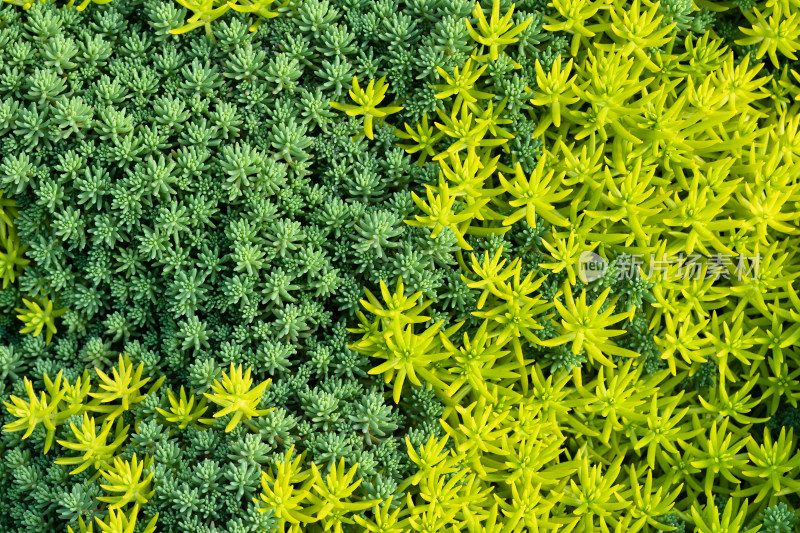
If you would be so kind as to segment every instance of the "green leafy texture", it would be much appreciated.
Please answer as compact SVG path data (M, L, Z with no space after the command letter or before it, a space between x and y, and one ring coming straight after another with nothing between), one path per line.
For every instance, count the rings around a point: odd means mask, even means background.
M51 399L40 378L63 370L70 389L57 410L53 440L77 442L69 424L80 428L84 413L95 419L96 429L128 399L130 408L115 417L131 428L116 457L153 458L152 498L137 512L139 529L158 515L158 529L199 531L213 519L217 529L270 531L278 522L272 511L257 513L258 474L294 445L323 476L344 457L348 468L358 462L352 502L385 500L415 467L406 453L405 438L416 444L440 433L441 402L426 394L393 404L390 386L368 373L369 359L347 348L347 323L355 317L365 284L377 295L380 281L402 275L406 286L431 298L460 291L453 235L445 229L437 240L403 223L415 208L409 189L421 193L437 166L419 166L398 146L391 126L375 119L372 140L354 137L363 127L362 117L345 118L327 102L344 100L353 78L390 80L392 96L438 83L436 70L399 57L390 64L383 50L390 41L431 51L444 50L450 37L464 41L463 7L436 11L399 37L379 24L376 32L365 31L379 6L316 2L297 2L253 32L248 30L260 16L231 9L210 24L216 41L210 42L201 30L171 36L193 14L174 2L149 1L138 6L116 1L78 11L43 2L25 10L3 5L0 70L10 66L0 88L0 187L17 205L2 208L13 221L13 249L29 266L16 265L0 297L0 397L13 406L12 395L29 402L24 377ZM12 533L75 530L109 522L99 473L90 468L69 477L76 465L54 465L54 461L83 455L56 444L42 457L47 431L41 420L26 440L27 426L0 436L0 452L23 455L0 469L0 489L12 504L0 507L0 529ZM255 384L273 380L254 409L270 411L224 432L233 415L209 416L223 408L204 397L232 364L250 370ZM21 334L16 309L45 296L69 311L54 320L58 330L48 345L44 335ZM131 360L116 380L113 369L121 352ZM453 295L452 306L464 315L470 302ZM402 17L416 16L415 6L402 4ZM131 517L132 502L113 515ZM69 405L83 405L87 410L67 415ZM3 408L4 425L18 420ZM163 376L162 389L147 392Z
M10 315L22 299L57 293L67 308L57 343L20 334L3 318L2 393L24 396L22 376L66 370L71 385L89 363L103 370L123 350L153 378L167 374L169 387L208 392L230 364L249 366L259 382L274 379L257 409L276 409L231 429L172 426L163 414L169 400L157 391L120 416L137 423L124 453L154 457L154 497L141 512L168 530L201 531L210 520L229 531L326 530L352 527L348 512L319 513L322 469L356 464L356 501L392 500L399 510L388 526L406 530L655 530L687 521L700 531L753 530L795 498L784 491L796 476L793 437L779 428L796 424L797 321L793 245L796 234L794 73L757 59L791 50L792 3L651 3L523 2L509 17L510 3L478 6L475 17L470 3L303 2L282 6L285 14L249 33L254 18L232 9L213 22L215 43L189 36L175 42L169 33L185 16L171 4L147 2L143 10L112 4L81 12L39 4L24 12L3 9L0 132L0 179L19 204L14 231L31 264L2 293L2 311ZM139 508L93 517L93 482L69 481L65 470L39 458L44 426L21 442L23 428L5 434L1 446L11 454L0 471L0 490L42 503L0 510L2 527L15 533L98 522L132 529ZM321 110L341 98L353 79L388 79L398 103L397 125L438 117L400 148L392 127L377 121L370 141L357 137L362 121L339 122ZM294 443L311 458L321 476L302 493L309 516L278 525L272 505L254 506L260 469ZM375 295L380 282L403 277L413 308L425 302L430 321L386 327L384 316L360 320L361 347L347 351L344 321L353 317L365 284ZM372 398L358 407L364 390L397 391L369 379L366 355L384 354L431 327L434 349L406 360L420 383L403 382L392 422ZM625 253L643 254L647 260L684 252L713 258L697 265L703 277L733 277L721 254L762 255L760 274L675 284L676 264L654 277L637 276ZM756 8L784 35L760 50L755 43L727 48ZM609 260L611 272L591 283L578 283L578 258L590 249ZM606 361L563 338L586 327ZM655 429L678 435L673 447L644 441ZM351 427L376 412L381 434ZM487 268L469 267L459 247L486 258ZM405 148L425 153L434 163L410 164ZM397 452L404 437L411 451L434 442L432 454ZM776 487L756 474L769 464ZM367 507L364 524L384 520ZM464 91L442 95L465 79ZM434 421L443 415L447 441ZM760 21L757 35L773 39Z

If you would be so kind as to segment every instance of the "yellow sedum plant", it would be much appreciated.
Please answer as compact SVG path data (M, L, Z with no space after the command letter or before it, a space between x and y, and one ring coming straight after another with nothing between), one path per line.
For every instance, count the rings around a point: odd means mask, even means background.
M22 333L33 333L34 337L39 336L44 328L46 335L46 343L49 344L53 336L57 331L55 324L55 319L63 315L67 309L54 309L54 304L52 300L44 297L44 308L35 301L22 298L25 308L17 308L16 311L21 314L16 316L26 325L19 331Z
M120 354L117 366L113 368L110 376L97 368L94 368L100 380L97 391L89 393L91 397L96 399L97 403L90 408L93 412L102 413L108 420L112 420L129 410L135 405L144 400L146 396L158 390L163 383L165 378L159 378L146 392L141 389L151 378L141 378L145 366L142 362L135 369L127 354Z
M279 520L278 531L297 533L305 531L333 531L339 533L344 533L345 528L357 523L362 524L356 513L381 502L375 500L361 501L350 500L354 491L360 485L361 481L352 482L358 468L358 462L347 469L344 457L337 464L332 465L328 474L324 477L318 467L312 463L310 468L304 467L305 453L296 456L293 445L278 463L268 471L263 471L261 479L262 491L260 498L253 500L263 506L258 509L262 512L272 511Z
M214 419L231 414L230 420L226 426L225 431L229 432L242 421L246 421L255 417L262 416L270 411L257 408L262 396L271 382L269 379L252 388L251 367L244 371L241 364L237 368L231 363L229 373L223 372L221 380L215 380L212 386L212 392L203 394L211 402L222 408L213 415Z
M25 267L27 267L30 261L23 256L28 247L22 244L13 225L9 224L4 224L0 218L0 252L0 279L2 279L2 288L6 288L10 283L14 283Z
M170 33L176 35L184 34L198 28L203 28L208 38L213 38L211 23L227 12L231 7L230 3L226 1L216 0L175 0L182 6L192 12L186 24L178 28L171 29Z
M44 453L48 452L52 444L57 426L62 424L69 418L80 411L80 406L70 405L62 409L60 404L65 398L67 392L66 387L62 388L62 372L59 373L53 382L45 375L45 381L47 392L40 392L38 398L33 388L33 383L25 377L24 384L28 397L27 401L15 396L10 397L11 403L5 403L8 412L14 416L16 420L4 426L3 430L9 432L25 431L22 438L27 439L40 424L44 427L46 434L44 446Z
M195 395L191 390L187 400L186 390L181 386L179 399L175 397L172 391L168 390L168 400L170 404L170 409L166 410L161 408L156 408L157 412L163 416L166 421L177 425L180 429L184 429L190 425L198 422L206 424L213 423L213 419L201 419L202 415L207 411L207 400L204 396L196 406L195 404Z
M138 462L135 452L131 460L123 460L118 457L114 458L113 465L100 472L106 484L101 483L101 487L113 495L100 497L97 500L110 504L108 509L118 509L130 503L141 505L145 504L153 497L152 482L153 473L151 472L142 480L144 468L150 469L153 463L152 459L148 457Z
M349 92L350 97L356 104L344 104L336 102L330 102L331 107L340 111L344 111L348 116L364 115L364 132L367 138L373 139L373 122L375 118L381 119L391 114L396 113L402 110L402 106L393 106L377 107L384 99L389 87L385 76L377 80L370 80L366 89L362 89L356 76L354 76L352 86Z

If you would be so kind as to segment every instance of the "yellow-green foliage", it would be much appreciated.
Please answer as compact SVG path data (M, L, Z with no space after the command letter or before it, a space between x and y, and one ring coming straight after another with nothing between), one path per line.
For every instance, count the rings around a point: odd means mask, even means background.
M152 458L146 458L142 461L138 461L135 453L131 460L125 460L115 457L113 467L101 472L106 484L100 484L102 488L113 495L101 497L97 500L110 504L108 509L118 509L130 503L143 504L147 503L154 494L151 484L153 475L151 471L143 480L143 472L145 468L149 470L152 466Z
M46 390L36 394L30 381L25 379L28 401L11 395L11 403L5 403L8 412L17 419L3 427L3 431L11 432L24 431L22 438L27 439L40 424L45 430L44 453L49 451L57 427L64 424L75 415L82 416L82 423L68 423L73 438L57 441L60 446L77 454L56 459L56 464L76 466L70 473L74 475L91 468L95 477L102 477L101 487L107 492L97 500L109 504L109 512L104 520L96 519L99 531L119 533L133 532L141 504L145 504L153 495L151 484L152 474L144 474L151 464L151 458L123 460L119 455L124 447L131 426L123 424L121 415L160 387L164 378L157 380L146 392L141 389L151 378L141 378L143 366L134 367L127 355L120 355L117 366L108 374L96 368L99 381L93 388L88 370L72 384L63 378L60 371L53 381L47 375L43 376ZM94 533L94 523L86 525L81 519L80 532ZM155 530L157 514L143 530L151 533Z
M495 0L488 11L478 3L466 27L476 46L469 60L451 71L439 68L436 117L396 132L407 152L439 163L439 181L414 200L420 211L408 224L431 229L432 237L449 227L463 251L470 251L467 235L501 235L515 222L545 220L553 227L542 241L550 256L539 266L567 277L551 299L540 296L548 276L523 272L520 259L459 254L465 285L478 293L474 329L459 322L447 329L422 314L430 304L417 293L406 297L401 279L392 294L383 282L380 297L368 292L353 349L380 360L372 371L392 383L396 403L408 387L430 386L447 405L441 422L447 436L407 450L418 470L398 488L405 496L397 502L351 501L357 465L337 464L325 478L314 464L307 470L292 451L262 478L263 511L274 510L282 531L338 531L357 523L367 531L654 531L664 529L664 515L670 512L693 523L697 532L746 531L758 512L800 490L800 461L793 431L756 441L752 431L784 402L796 407L800 394L797 342L800 337L800 300L794 287L800 196L797 135L800 92L787 68L771 79L746 56L742 62L712 32L681 44L653 1L552 0L544 29L570 34L570 56L556 58L549 71L537 64L535 83L525 89L545 152L532 170L499 162L514 135L504 114L507 101L493 102L487 66L502 57L531 21L518 21ZM48 451L56 428L79 414L84 423L69 425L75 438L57 443L81 455L59 459L77 472L92 468L104 479L110 511L100 530L133 532L139 507L153 495L144 465L151 459L124 461L118 455L129 432L120 415L145 398L142 369L121 356L118 366L92 390L88 373L72 384L45 376L46 391L38 395L26 380L27 401L14 396L6 407L17 420L4 427L28 437L41 425ZM635 311L617 312L608 289L588 300L586 291L575 291L579 256L589 250L607 258L624 253L642 254L644 265L680 255L759 257L758 275L725 263L715 270L727 283L703 278L717 267L701 259L701 280L685 280L673 264L652 275L654 300L646 315L666 369L647 374L642 355L617 344L621 324ZM231 415L225 431L266 412L256 408L269 382L253 386L250 371L232 366L195 407L195 393L169 394L171 409L157 411L178 428L201 422L209 400L220 407L213 418ZM752 24L738 44L757 46L754 54L778 64L800 49L796 1L767 1L745 15ZM210 37L213 22L230 8L268 18L276 15L275 1L177 0L193 14L177 34L202 27ZM401 109L379 106L389 88L384 77L362 89L354 77L351 104L330 103L351 116L364 116L364 134L372 139L373 122ZM0 200L0 270L5 287L27 263L13 227L14 206ZM588 356L584 366L547 375L525 348L530 344ZM680 388L710 360L720 369L717 387L699 392ZM51 334L50 311L29 307L25 329ZM695 4L722 11L734 6L699 0ZM544 327L555 328L556 334L540 340ZM355 516L374 505L375 515ZM559 323L544 325L557 310ZM154 531L155 517L144 530Z
M135 368L127 355L120 355L118 365L112 369L110 376L99 369L94 369L100 380L93 389L88 370L72 384L63 378L60 371L53 381L47 375L43 376L46 390L39 393L38 399L30 381L25 379L28 401L11 395L11 402L4 405L17 420L5 426L2 430L12 432L25 430L23 439L28 438L40 423L46 430L45 454L49 449L56 427L75 415L83 416L83 425L70 424L75 440L58 442L64 447L85 451L84 460L92 460L96 468L106 465L127 435L127 425L123 430L119 419L112 441L120 443L107 444L114 420L160 387L164 378L157 380L146 392L141 389L151 378L141 378L143 363ZM82 458L71 458L65 464L83 464ZM78 472L89 466L83 465ZM98 422L102 426L97 429Z
M281 462L267 472L262 472L260 501L265 504L261 511L273 510L279 521L279 531L301 532L316 531L331 531L342 533L344 525L355 524L354 514L372 506L378 501L351 501L350 498L355 490L361 483L360 479L353 484L353 479L358 468L357 462L346 472L344 458L331 468L329 474L323 477L316 465L312 464L310 469L303 467L305 453L293 458L294 448L292 446Z
M79 531L77 532L68 526L68 533L100 533L134 533L137 522L139 507L138 505L134 505L127 514L119 510L110 509L107 518L103 520L96 519L99 529L94 529L94 523L90 523L87 527L83 518L79 518ZM141 530L142 533L155 533L158 515L155 515Z
M264 19L277 17L278 13L274 9L285 6L285 3L280 6L276 6L276 0L241 0L242 2L222 0L174 0L193 13L183 26L170 30L171 34L183 34L198 28L203 27L208 38L213 38L212 22L223 15L230 9L241 12L251 13L259 17L250 27L250 31L255 31Z
M117 367L113 367L111 377L96 367L95 370L100 380L98 391L89 393L90 397L94 398L97 403L91 407L90 411L102 413L108 420L112 420L131 408L145 399L146 395L152 393L160 387L165 378L163 377L156 381L145 393L141 388L149 381L149 377L142 379L144 365L140 363L135 369L127 354L120 354Z
M279 7L285 7L288 2L275 7L276 0L241 0L242 3L232 2L228 2L231 8L236 11L254 14L260 18L250 27L250 31L256 31L264 19L274 18L278 16L277 12L273 10Z
M61 446L70 450L77 452L82 455L56 459L56 464L67 465L79 465L69 473L77 474L91 467L98 471L108 468L118 450L127 437L130 426L123 426L120 418L115 429L113 420L107 419L102 423L101 427L97 429L95 417L91 417L84 411L82 423L78 426L70 423L70 428L73 434L73 439L66 441L57 441ZM114 435L110 434L113 427Z
M81 11L85 9L90 3L101 5L111 2L111 0L83 0L76 8L77 11ZM70 8L75 4L75 0L70 0L65 7Z
M800 49L800 26L798 6L796 2L771 1L761 3L751 11L747 10L742 11L752 27L739 27L744 36L735 42L741 45L757 45L756 58L762 58L766 53L775 66L781 65L780 55L796 60L795 52Z
M63 424L67 419L81 410L80 405L69 401L68 394L72 392L66 382L62 387L62 372L58 373L54 382L45 375L45 382L47 393L41 391L38 397L33 389L33 383L25 377L24 382L28 397L28 402L16 396L10 396L12 404L5 403L8 412L18 419L4 426L4 431L12 432L25 431L22 438L27 439L40 424L45 428L46 436L44 447L44 454L49 451L55 434L56 426ZM65 400L65 404L61 410L61 403ZM79 383L77 388L82 389Z
M181 386L179 399L177 399L171 390L167 390L170 407L169 411L160 408L156 408L157 412L162 415L167 422L177 424L180 429L183 429L194 423L199 422L207 424L213 423L213 419L200 419L207 409L207 401L204 396L195 407L195 394L191 390L188 399L184 387Z
M409 224L430 228L433 237L446 226L454 231L464 251L470 248L465 236L501 233L520 219L534 227L538 216L553 226L542 242L550 256L540 267L568 275L551 304L533 296L546 277L523 276L515 259L506 265L499 254L462 262L468 287L481 292L473 314L484 322L456 336L460 323L444 332L438 323L424 329L420 296L383 290L383 304L369 293L357 332L356 351L383 360L374 370L394 384L395 401L410 384L431 386L447 406L442 422L448 437L408 452L421 470L404 484L408 497L390 521L398 531L652 531L668 529L662 520L669 512L693 524L698 532L746 531L758 512L800 490L800 454L792 431L758 442L750 433L784 402L796 407L800 392L797 344L800 333L796 280L800 191L796 137L800 92L785 69L777 80L764 75L746 56L740 63L713 33L676 43L673 24L664 24L656 3L556 0L544 29L572 34L570 57L557 57L548 73L538 64L536 84L527 88L545 151L532 173L498 163L497 154L509 144L501 113L487 103L493 87L482 71L515 40L509 17L493 3L489 22L475 8L481 31L471 31L477 46L467 65L442 75L436 121L395 130L407 152L440 162L440 182L415 201L422 212ZM616 313L608 290L587 303L585 291L573 295L580 255L590 250L608 259L622 253L642 255L642 273L666 258L697 254L700 277L688 280L674 263L650 274L655 301L647 307L647 320L666 368L653 374L644 372L644 356L615 344L616 326L634 313ZM781 54L794 59L797 6L790 1L761 4L745 44L760 44L756 56ZM523 348L526 343L587 354L583 367L546 375ZM680 386L710 360L720 369L718 386L699 392ZM549 311L559 311L558 334L542 342L536 335ZM760 257L757 273L734 263L738 257ZM719 507L714 498L730 498Z
M23 299L24 308L17 308L16 311L21 314L16 316L24 323L24 327L19 331L22 333L32 333L35 338L45 329L46 333L46 343L49 344L53 336L57 331L54 319L63 315L67 309L54 309L54 302L48 298L43 298L44 304L42 308L37 302L27 299Z
M357 105L343 104L335 102L330 102L331 106L338 110L343 111L349 116L364 115L364 130L365 134L369 139L373 139L373 119L378 118L383 118L391 114L396 113L404 108L397 106L377 107L384 99L389 86L385 76L377 80L370 80L366 89L362 89L359 84L357 77L353 76L353 86L349 93L350 97Z
M477 32L467 19L466 23L473 40L483 46L488 48L488 59L493 60L498 59L500 49L517 41L517 36L530 25L531 19L526 20L520 24L514 24L511 20L513 13L513 7L501 16L500 11L500 2L496 0L493 3L490 17L487 21L481 5L477 2L472 16L478 21Z
M6 288L9 283L13 283L23 270L30 262L22 256L28 247L22 245L14 227L14 220L18 215L18 210L14 200L5 196L0 189L0 279L2 279L2 288Z
M4 196L3 190L0 190L0 238L5 239L8 237L9 232L13 227L13 221L18 215L18 211L17 206L14 200Z
M229 373L222 372L222 380L215 380L212 386L212 393L205 393L204 397L223 408L214 414L214 418L231 415L230 421L224 430L229 433L240 421L264 415L272 409L262 410L256 409L262 396L271 382L270 378L252 389L251 367L244 371L241 364L237 368L231 363Z
M127 513L121 510L110 509L108 515L105 520L95 519L98 526L98 533L134 533L137 522L139 508L138 504L132 507ZM142 533L155 533L158 515L156 514L147 524L142 531ZM93 533L91 525L87 533Z
M212 22L227 12L231 7L228 2L224 2L216 0L175 0L181 5L193 13L184 26L169 31L173 34L183 34L198 28L203 27L208 38L214 37L210 26Z

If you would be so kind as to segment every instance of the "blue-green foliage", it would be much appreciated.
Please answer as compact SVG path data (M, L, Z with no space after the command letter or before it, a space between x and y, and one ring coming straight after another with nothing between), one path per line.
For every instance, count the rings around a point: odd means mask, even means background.
M800 522L800 518L784 503L778 503L764 510L762 517L762 526L760 530L766 533L792 533Z
M387 498L410 471L404 439L419 444L438 432L439 400L424 395L403 406L410 418L385 399L383 384L365 373L372 363L348 349L346 328L367 286L402 275L408 287L432 296L462 290L449 260L455 240L446 233L436 240L402 222L415 210L409 192L437 179L435 165L418 166L398 147L390 125L379 125L374 143L357 136L361 123L333 114L328 101L344 98L353 78L390 74L401 91L424 92L437 75L423 59L458 42L465 51L451 58L453 65L463 61L470 42L458 18L472 9L468 2L432 10L416 3L399 12L395 3L312 1L293 3L289 13L251 33L247 19L232 12L215 26L215 44L202 35L170 36L167 30L181 25L185 14L173 2L116 2L79 12L42 4L23 12L12 6L0 8L0 185L21 207L16 227L32 262L19 281L0 292L0 400L23 394L22 377L29 376L40 390L44 372L73 380L87 367L108 368L123 350L150 375L167 375L166 386L125 417L135 423L124 456L154 456L154 498L142 512L148 517L160 512L159 531L261 531L270 529L271 515L256 513L252 498L260 489L260 471L293 445L320 465L344 458L359 465L360 498ZM60 531L100 512L98 481L53 464L58 447L43 457L39 429L25 442L14 432L0 436L0 531ZM230 362L251 366L256 380L273 379L261 405L276 409L253 422L259 433L240 427L231 432L171 427L155 409L167 408L166 388L205 391ZM22 298L43 290L67 309L52 343L18 334L21 324L13 315ZM454 298L452 306L464 315L472 301ZM404 51L417 43L428 50L421 58Z

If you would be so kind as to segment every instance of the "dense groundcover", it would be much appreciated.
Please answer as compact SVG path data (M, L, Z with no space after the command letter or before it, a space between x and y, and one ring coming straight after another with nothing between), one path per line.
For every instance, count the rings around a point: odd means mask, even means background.
M0 532L14 533L271 532L617 532L788 533L800 531L800 408L800 259L800 113L800 1L690 1L471 0L96 0L75 4L5 0L0 7Z

